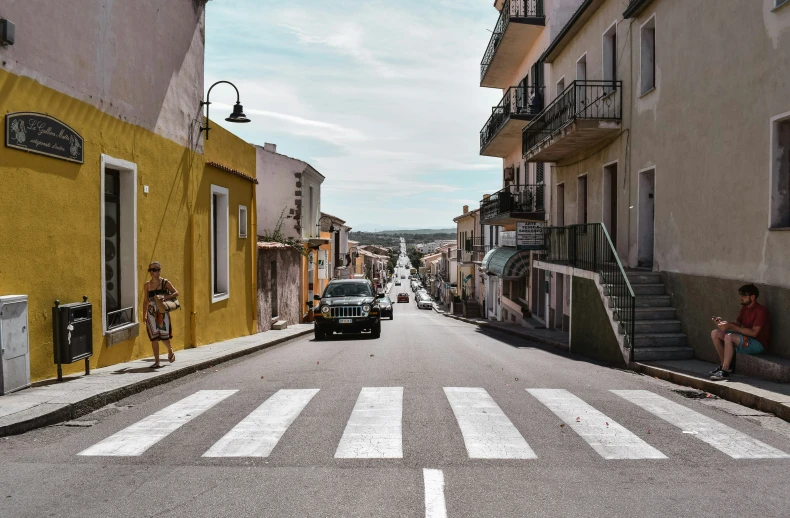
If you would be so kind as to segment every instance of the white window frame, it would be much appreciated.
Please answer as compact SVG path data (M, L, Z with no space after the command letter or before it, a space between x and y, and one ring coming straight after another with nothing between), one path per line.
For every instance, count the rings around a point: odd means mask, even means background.
M555 94L554 99L558 98L568 85L565 85L565 76L563 75L556 83L555 90ZM561 84L562 88L560 90L560 86Z
M587 52L585 51L579 58L576 62L576 79L577 81L582 80L586 80L587 78ZM579 66L582 62L584 65L585 77L582 79L580 79L579 74Z
M238 220L239 232L238 237L243 239L248 237L248 211L247 207L243 205L239 205L239 215Z
M617 72L616 68L617 62L617 22L616 20L609 26L608 26L602 34L602 51L601 55L602 59L602 73L601 77L603 81L617 81ZM612 32L614 31L615 40L612 51L614 56L614 62L615 70L612 71L611 77L607 77L607 62L608 62L606 50L607 50L607 40ZM610 91L614 91L613 87Z
M786 5L790 5L790 0L774 0L774 6L771 11L774 11Z
M102 154L101 158L100 191L100 247L102 268L101 269L101 311L103 336L110 334L138 325L138 307L139 295L137 257L137 164L132 162ZM120 230L124 246L132 247L130 252L121 255L121 269L124 273L122 288L122 307L133 307L132 322L108 331L107 312L105 288L106 284L106 270L103 265L105 254L105 205L104 201L105 181L105 171L108 168L120 170L121 198L121 209L124 216Z
M656 59L656 27L655 22L656 16L654 12L640 27L640 66L639 81L640 97L643 96L656 89L657 86L656 79L657 64ZM652 84L649 88L645 89L644 80L644 46L645 30L652 30L652 45L653 49L652 62ZM653 24L649 27L647 26Z
M780 123L790 123L790 111L789 111L770 118L770 130L769 171L770 171L769 196L768 228L774 230L783 229L781 230L790 229L790 227L781 225L774 220L774 203L773 201L774 193L777 189L778 175L782 172L779 171L778 154L778 134L777 129Z
M229 192L227 188L212 184L210 191L210 201L211 209L209 215L211 234L210 244L211 262L211 303L215 303L229 298L230 292L230 277L229 273L230 255L229 236L230 232L229 211ZM219 257L215 257L215 247L214 238L215 234L214 221L214 194L218 194L218 220L224 215L225 220L224 225L218 223L217 233L218 244L217 248ZM214 292L215 280L215 269L220 273L220 285L224 284L224 291ZM222 254L222 245L225 249Z

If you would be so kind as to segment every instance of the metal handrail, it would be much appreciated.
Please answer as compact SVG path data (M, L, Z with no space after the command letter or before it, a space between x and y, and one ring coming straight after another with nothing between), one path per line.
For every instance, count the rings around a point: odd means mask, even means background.
M611 308L623 330L624 338L629 349L629 360L633 361L635 322L635 294L622 264L605 226L599 222L558 227L548 227L545 234L546 244L546 252L543 260L550 263L566 265L598 273L605 285Z
M480 215L481 221L486 221L511 212L534 213L544 212L544 184L536 184L534 185L510 185L480 201Z
M511 18L538 17L544 17L543 0L506 0L504 4L492 35L481 62L481 72L480 79L483 79L500 43L506 29L509 24Z
M543 92L544 86L513 86L508 88L500 101L496 106L492 108L492 113L480 132L480 149L482 150L497 134L509 119L513 115L538 115L542 107ZM534 103L533 100L536 92L540 93L540 103Z
M583 81L574 81L522 130L522 153L525 157L529 152L556 134L562 129L577 119L621 120L622 81L585 80Z

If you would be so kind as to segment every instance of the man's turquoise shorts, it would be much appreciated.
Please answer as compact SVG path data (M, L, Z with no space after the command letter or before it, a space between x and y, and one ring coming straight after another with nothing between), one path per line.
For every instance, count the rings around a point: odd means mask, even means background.
M763 345L754 337L748 337L736 332L728 331L725 334L738 336L738 341L735 346L736 353L755 355L763 353L764 349Z

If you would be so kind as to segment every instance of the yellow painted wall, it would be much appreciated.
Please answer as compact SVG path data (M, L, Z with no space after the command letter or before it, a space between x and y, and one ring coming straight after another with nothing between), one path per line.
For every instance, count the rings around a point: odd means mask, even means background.
M190 313L196 313L197 344L249 334L255 331L252 286L254 273L251 248L255 236L251 217L250 236L245 243L238 240L238 205L246 202L250 215L254 215L254 191L250 182L205 165L204 156L144 129L115 118L87 104L43 86L36 81L0 70L0 114L27 111L49 114L70 126L84 138L84 165L0 147L0 218L0 294L27 294L29 298L29 327L32 380L54 376L51 312L54 300L77 302L86 294L94 307L93 324L94 354L90 361L92 367L104 366L152 355L142 318L144 309L143 284L148 278L146 269L151 260L162 261L163 273L179 290L183 309L172 316L175 350L190 346ZM107 348L101 321L101 300L104 292L101 280L101 153L138 164L137 226L138 314L140 329L138 337ZM206 193L212 182L229 188L231 232L231 298L222 306L209 307L210 197ZM215 125L205 152L216 161L255 176L255 149ZM64 373L82 372L83 362L64 366ZM194 208L194 243L190 233L190 212ZM5 123L0 128L0 140L5 141ZM149 194L143 193L143 185L149 185ZM193 292L197 302L193 309L191 302Z

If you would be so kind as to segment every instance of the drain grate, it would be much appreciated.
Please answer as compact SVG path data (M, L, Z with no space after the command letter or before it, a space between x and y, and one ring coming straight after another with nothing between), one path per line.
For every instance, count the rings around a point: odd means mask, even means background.
M672 391L684 397L691 399L719 399L719 397L704 391L693 389L673 389Z

